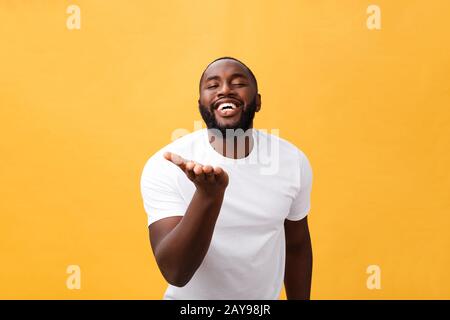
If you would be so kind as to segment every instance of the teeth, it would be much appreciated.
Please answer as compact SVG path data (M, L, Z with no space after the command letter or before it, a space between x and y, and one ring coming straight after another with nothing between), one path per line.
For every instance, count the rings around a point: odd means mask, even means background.
M236 107L236 105L232 103L223 103L219 105L218 110L222 110L226 107L231 107L233 109L237 108Z

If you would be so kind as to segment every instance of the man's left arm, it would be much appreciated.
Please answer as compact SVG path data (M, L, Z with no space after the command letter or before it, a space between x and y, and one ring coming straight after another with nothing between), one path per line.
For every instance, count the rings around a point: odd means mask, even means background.
M312 263L313 259L311 242L307 219L307 215L306 217L298 221L285 220L284 227L285 227L286 249L286 258L284 283L288 300L309 300L310 298L312 271Z

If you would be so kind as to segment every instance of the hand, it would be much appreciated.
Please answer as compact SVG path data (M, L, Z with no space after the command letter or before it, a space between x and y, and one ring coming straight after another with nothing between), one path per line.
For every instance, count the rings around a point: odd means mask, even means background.
M179 167L194 184L198 190L208 195L215 195L219 193L223 193L228 185L229 180L228 175L221 167L213 167L209 165L202 165L193 161L189 161L174 153L168 152L164 152L164 158L170 161Z

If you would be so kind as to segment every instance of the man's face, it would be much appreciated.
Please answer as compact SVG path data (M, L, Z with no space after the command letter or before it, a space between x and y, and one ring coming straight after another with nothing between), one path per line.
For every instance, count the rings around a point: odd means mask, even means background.
M225 59L214 62L206 69L200 84L199 110L208 128L212 128L220 130L225 138L225 129L241 129L245 131L253 126L253 122L254 114L260 110L261 102L260 96L257 92L255 84L246 68L238 62L230 59Z

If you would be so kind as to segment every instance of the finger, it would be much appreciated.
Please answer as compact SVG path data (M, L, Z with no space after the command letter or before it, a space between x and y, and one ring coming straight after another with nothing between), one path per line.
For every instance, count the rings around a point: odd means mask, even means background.
M186 170L190 170L191 171L193 170L195 166L195 162L191 161L188 161L186 164Z
M213 170L214 170L212 166L208 165L204 165L206 166L203 166L203 171L205 174L209 174L213 172Z
M226 171L219 167L215 167L214 170L215 178L216 182L228 184L229 179L228 175Z
M206 178L204 173L203 170L203 166L198 164L196 164L193 170L195 174L195 180L198 182L204 182Z
M212 166L208 165L207 165L203 167L203 172L205 173L205 177L206 181L211 182L211 183L215 181L214 174L214 168Z
M218 176L222 174L223 173L223 169L219 167L214 167L214 175Z
M198 175L203 174L203 170L201 165L197 164L195 164L195 166L193 170L196 175Z
M192 161L188 161L186 164L185 170L186 174L187 175L189 179L193 181L195 178L195 174L193 170L195 166L195 163Z
M171 161L171 152L164 152L163 157L167 160Z

